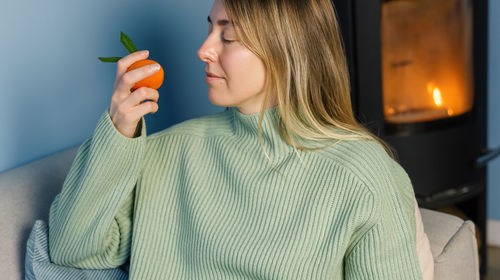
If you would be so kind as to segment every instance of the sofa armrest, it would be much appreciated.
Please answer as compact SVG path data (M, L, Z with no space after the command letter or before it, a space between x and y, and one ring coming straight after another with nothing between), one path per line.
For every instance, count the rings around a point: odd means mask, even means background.
M48 221L50 205L55 197L60 191L78 150L78 145L16 168L0 173L0 274L2 279L24 279L24 268L26 245L31 229L35 221L39 219Z
M478 250L474 224L470 219L466 221L456 216L430 209L420 208L420 210L424 227L424 231L428 237L431 247L432 254L434 259L434 280L480 280L479 273Z

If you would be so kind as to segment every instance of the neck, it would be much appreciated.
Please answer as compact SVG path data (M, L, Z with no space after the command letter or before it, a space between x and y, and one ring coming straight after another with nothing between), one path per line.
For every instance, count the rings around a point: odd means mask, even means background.
M279 130L279 124L280 118L278 106L270 107L265 110L262 122L262 138L265 150L271 159L275 159L286 155L294 149L282 139ZM252 114L244 114L236 107L230 107L230 111L233 117L233 128L236 137L246 145L249 146L245 148L256 147L262 150L259 140L258 132L260 112Z

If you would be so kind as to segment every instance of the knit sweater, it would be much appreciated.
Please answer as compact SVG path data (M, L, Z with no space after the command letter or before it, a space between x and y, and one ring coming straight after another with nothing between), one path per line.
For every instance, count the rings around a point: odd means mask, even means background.
M50 206L49 223L49 250L52 263L64 266L92 269L127 267L130 279L370 279L421 279L416 246L416 227L414 209L414 193L409 177L401 166L391 158L377 142L365 140L343 140L326 149L314 151L296 150L281 139L278 125L280 117L278 107L266 108L263 124L263 143L269 158L263 152L258 135L259 113L246 115L233 106L228 110L184 121L148 136L143 116L133 138L124 137L114 126L107 109L101 116L92 135L81 144L61 190Z

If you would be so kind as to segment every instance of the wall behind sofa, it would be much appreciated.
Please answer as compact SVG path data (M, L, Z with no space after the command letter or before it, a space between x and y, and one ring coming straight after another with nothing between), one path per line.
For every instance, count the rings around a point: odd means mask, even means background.
M489 12L488 16L489 24L489 37L488 54L489 58L488 65L488 138L488 148L496 148L500 147L500 58L500 34L498 31L500 27L500 1L494 0L489 0ZM488 174L487 183L488 187L487 216L489 220L488 227L488 243L500 246L500 203L497 202L500 201L500 157L498 157L488 164Z
M151 57L161 63L165 71L165 82L160 89L159 110L155 115L146 115L148 135L183 120L216 112L224 109L210 103L207 97L207 86L204 80L204 63L197 58L196 53L208 33L206 18L211 8L212 1L191 0L133 1L129 0L91 1L72 2L58 0L54 1L8 1L3 4L0 13L0 37L2 41L0 52L0 122L2 126L0 137L0 172L22 165L79 144L93 132L99 116L109 104L117 65L98 61L97 56L122 56L128 54L118 38L121 29L133 39L138 49L150 49ZM490 0L489 37L489 78L488 147L500 147L500 78L500 33L496 32L500 27L500 1ZM489 163L489 183L488 218L500 220L500 158Z
M96 57L123 56L129 54L120 41L120 31L124 32L132 39L139 50L147 48L150 52L150 58L159 62L165 70L165 81L160 89L159 112L145 116L149 135L183 120L216 112L226 109L211 104L207 96L208 87L204 79L205 63L198 59L196 53L208 34L207 16L211 10L212 1L189 0L105 1L56 1L5 1L0 12L1 63L0 70L0 122L2 126L0 137L0 172L22 165L79 144L92 133L102 112L109 106L116 72L116 63L103 63Z

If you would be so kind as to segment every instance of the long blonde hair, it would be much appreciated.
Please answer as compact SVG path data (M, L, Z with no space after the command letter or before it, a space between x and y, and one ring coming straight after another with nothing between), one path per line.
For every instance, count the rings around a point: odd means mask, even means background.
M349 75L344 49L334 8L330 0L222 0L227 14L242 44L262 60L266 69L265 98L261 108L259 120L259 138L265 153L262 137L262 121L270 93L276 93L280 118L279 130L281 137L290 145L301 150L317 150L332 146L344 140L363 140L378 141L394 160L395 156L390 146L357 121L354 116L351 105ZM317 148L303 146L295 141L296 137L316 141L334 139L339 140L332 144ZM337 133L338 129L349 133Z

